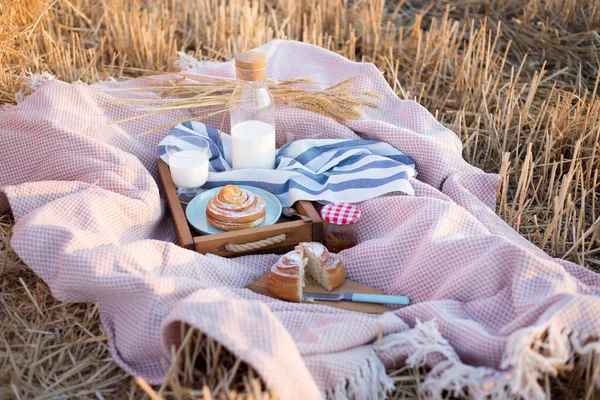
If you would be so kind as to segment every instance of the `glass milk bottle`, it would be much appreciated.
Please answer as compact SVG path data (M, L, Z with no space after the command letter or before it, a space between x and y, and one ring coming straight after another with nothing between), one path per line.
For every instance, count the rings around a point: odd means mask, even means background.
M266 58L264 54L257 52L249 51L237 55L235 59L237 82L230 101L230 110L232 145L232 161L234 169L254 168L265 169L274 169L276 149L275 138L275 106L273 97L265 81Z

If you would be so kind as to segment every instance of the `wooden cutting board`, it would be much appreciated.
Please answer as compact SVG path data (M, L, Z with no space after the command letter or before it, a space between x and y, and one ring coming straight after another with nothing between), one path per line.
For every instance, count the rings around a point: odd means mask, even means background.
M342 285L331 292L328 292L311 278L307 276L306 281L305 292L329 293L355 293L378 294L384 294L381 290L347 279ZM344 301L335 302L333 301L314 301L314 303L347 310L375 314L382 314L389 311L384 305L379 304ZM269 270L268 270L246 287L256 293L275 298L275 296L268 290L267 281Z

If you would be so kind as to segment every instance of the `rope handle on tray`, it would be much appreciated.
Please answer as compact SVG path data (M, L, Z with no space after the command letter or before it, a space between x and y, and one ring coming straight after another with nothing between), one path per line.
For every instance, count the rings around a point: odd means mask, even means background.
M242 244L234 244L228 243L223 246L227 251L236 253L241 252L256 250L270 246L275 244L280 243L286 240L286 234L283 233L278 235L268 238L253 242Z

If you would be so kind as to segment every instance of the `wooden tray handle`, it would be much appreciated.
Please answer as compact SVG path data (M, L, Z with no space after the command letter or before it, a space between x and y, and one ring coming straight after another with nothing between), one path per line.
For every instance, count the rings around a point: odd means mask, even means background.
M238 244L227 243L223 246L227 251L235 253L256 250L270 246L275 244L280 243L286 240L287 235L283 233L272 237L257 241L243 244Z

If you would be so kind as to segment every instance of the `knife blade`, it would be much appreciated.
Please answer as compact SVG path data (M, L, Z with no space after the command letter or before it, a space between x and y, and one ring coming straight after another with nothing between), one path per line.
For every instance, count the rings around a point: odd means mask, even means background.
M340 301L344 300L358 302L386 304L408 305L410 303L410 299L406 296L383 295L375 294L347 293L340 294L332 293L303 292L303 300L336 301Z

